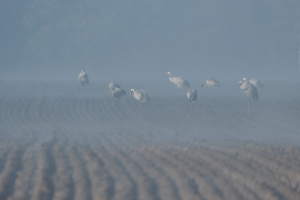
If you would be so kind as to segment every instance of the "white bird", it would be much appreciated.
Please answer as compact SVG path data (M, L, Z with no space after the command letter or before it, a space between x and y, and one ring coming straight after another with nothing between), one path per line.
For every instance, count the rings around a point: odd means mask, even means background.
M211 88L211 86L214 90L214 87L220 87L220 83L214 79L212 78L208 79L207 79L205 83L201 84L201 87L207 87Z
M122 88L117 84L113 83L110 83L108 87L112 94L112 97L115 98L119 98L119 99L123 96L127 94L125 90L124 89L120 89Z
M78 80L84 87L84 85L88 85L89 84L89 80L88 76L84 70L82 69L78 76Z
M264 87L264 85L261 81L256 78L250 78L248 81L252 84L257 88L259 87L262 88Z
M141 102L141 104L146 102L147 100L151 100L150 99L146 92L142 90L137 90L131 89L131 93L133 93L133 95L135 98L136 99Z
M119 100L122 96L126 95L126 91L125 90L120 88L116 88L112 93L113 98L118 98Z
M189 91L188 89L187 96L187 97L191 103L192 103L197 100L197 90L191 89Z
M182 88L182 86L185 86L189 88L189 84L188 81L185 80L179 77L171 77L171 73L169 72L165 73L168 74L169 74L169 80L177 86L177 90L178 88Z
M215 88L216 87L220 87L220 83L216 80L212 78L208 79L207 79L205 83L201 84L201 88L204 87L214 88L213 89L214 95L215 93L214 87Z
M108 87L111 92L112 92L117 88L121 89L121 88L118 84L112 83L110 83Z
M255 100L258 100L259 99L258 95L257 88L246 79L244 77L243 81L244 82L240 81L237 83L241 86L240 87L245 93L248 97L248 109L249 107L249 102L251 98Z

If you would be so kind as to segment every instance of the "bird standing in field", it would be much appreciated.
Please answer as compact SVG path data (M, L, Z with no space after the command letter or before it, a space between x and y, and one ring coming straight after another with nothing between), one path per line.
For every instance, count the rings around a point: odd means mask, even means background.
M137 90L131 89L131 93L133 93L134 98L141 102L141 104L146 102L147 100L151 100L150 99L146 92L142 90Z
M239 86L240 84L240 89L242 89L248 97L248 109L249 107L249 103L251 98L255 100L258 100L259 99L258 95L257 88L252 84L245 78L244 77L243 82L241 81L238 82Z
M194 103L197 99L197 90L191 89L189 89L187 93L187 97L191 103Z
M212 78L208 79L207 79L205 83L201 84L201 87L207 87L215 89L213 88L215 87L220 87L220 83L214 79Z
M264 87L264 85L259 79L255 78L250 78L248 81L252 84L257 88L259 87L262 88Z
M220 87L220 85L219 81L216 80L212 78L208 79L207 79L205 83L201 84L201 88L204 87L214 88L213 89L215 95L214 87L215 88L216 87Z
M119 99L123 96L127 94L125 90L124 89L120 89L122 88L117 84L113 83L110 83L108 87L112 94L113 99L114 98L118 98Z
M111 92L112 92L117 88L121 89L121 88L118 84L112 83L110 83L108 87Z
M112 93L113 98L118 98L119 99L123 96L127 94L125 90L120 88L116 88Z
M188 81L185 80L179 77L171 77L171 73L169 72L165 73L168 74L169 74L169 80L177 86L177 90L178 88L182 88L182 86L185 86L189 88L189 84Z
M84 86L89 84L89 80L88 76L84 70L82 69L78 76L78 81Z

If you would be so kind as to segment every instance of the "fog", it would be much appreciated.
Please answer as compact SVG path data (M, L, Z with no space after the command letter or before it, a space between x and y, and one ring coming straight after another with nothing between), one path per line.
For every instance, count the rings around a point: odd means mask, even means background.
M286 1L265 0L261 1L241 1L235 0L225 1L162 1L97 1L92 0L78 1L32 1L26 0L21 2L17 1L1 2L1 22L0 39L1 79L73 80L81 68L89 72L92 80L162 80L162 73L169 71L190 80L202 80L211 77L224 80L236 80L242 77L257 77L261 79L276 80L299 80L299 37L300 33L299 20L299 2L294 0Z
M116 0L103 1L89 0L79 1L14 0L0 2L0 177L0 199L19 200L89 200L96 199L119 200L177 200L212 199L216 200L265 199L299 199L300 115L300 2L295 0L210 1L204 0L179 1L137 0L122 1ZM257 78L265 84L262 88L243 81L249 88L240 87L238 81L251 77ZM112 82L119 84L126 94L119 99L107 87ZM169 78L168 71L175 77L181 77L190 83L178 88ZM211 88L201 86L209 77L219 81L221 87ZM77 80L82 68L89 76L89 84L82 84ZM198 93L196 101L191 103L187 97L187 89L196 89ZM146 95L139 96L130 93L131 89L143 89L147 94L146 102L141 101ZM247 97L248 88L256 98Z

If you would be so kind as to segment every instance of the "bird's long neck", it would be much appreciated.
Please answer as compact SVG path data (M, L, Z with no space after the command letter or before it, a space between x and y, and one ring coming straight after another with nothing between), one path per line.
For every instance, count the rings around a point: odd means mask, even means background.
M169 80L172 82L171 72L170 74L169 72Z

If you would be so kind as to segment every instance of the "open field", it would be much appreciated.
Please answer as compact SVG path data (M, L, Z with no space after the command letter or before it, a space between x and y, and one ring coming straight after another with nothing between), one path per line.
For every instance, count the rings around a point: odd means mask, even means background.
M64 200L115 199L125 200L150 199L156 200L219 199L300 199L300 83L274 82L266 83L265 89L259 89L260 101L252 103L248 111L246 95L239 88L236 82L227 82L217 88L215 96L211 90L198 88L198 100L192 107L186 97L186 89L181 89L176 95L176 87L170 83L165 85L134 83L120 83L128 94L120 100L111 98L106 84L94 83L87 87L82 87L78 82L43 82L1 81L0 86L0 198L13 200L22 199L60 199ZM144 89L151 98L151 103L142 105L129 94L131 88Z

